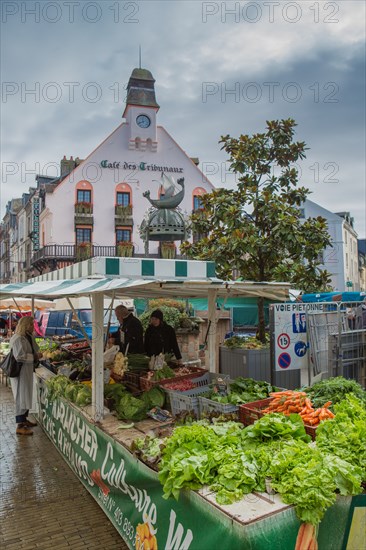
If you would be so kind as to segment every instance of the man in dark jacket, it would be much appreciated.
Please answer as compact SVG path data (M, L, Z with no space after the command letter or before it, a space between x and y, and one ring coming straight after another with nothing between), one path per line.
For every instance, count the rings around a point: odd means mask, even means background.
M143 336L143 328L141 323L125 306L121 305L116 307L115 311L117 318L120 323L120 327L116 334L114 334L110 339L110 343L120 346L120 350L125 354L129 354L144 353Z
M145 350L147 355L151 357L163 353L173 353L178 361L179 364L182 363L182 356L178 344L174 328L164 322L163 318L163 314L161 310L156 310L152 312L150 319L150 324L146 330L145 335Z

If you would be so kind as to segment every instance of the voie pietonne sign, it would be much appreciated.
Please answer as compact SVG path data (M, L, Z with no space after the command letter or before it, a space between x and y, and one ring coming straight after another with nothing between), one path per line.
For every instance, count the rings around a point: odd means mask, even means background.
M291 370L307 368L309 356L309 347L307 333L307 327L306 312L310 310L322 310L323 306L320 304L289 303L289 304L273 304L274 317L275 371Z

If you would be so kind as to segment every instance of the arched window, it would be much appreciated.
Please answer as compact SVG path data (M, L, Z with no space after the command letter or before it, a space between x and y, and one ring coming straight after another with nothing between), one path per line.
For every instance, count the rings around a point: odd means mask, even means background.
M131 242L131 228L129 227L118 226L117 228L116 226L116 243L117 245L122 242Z
M194 189L192 194L193 198L193 211L197 210L202 209L202 205L201 198L205 193L206 195L206 191L203 187L198 187Z
M93 201L93 188L90 182L86 181L87 180L82 180L77 183L76 186L75 195L76 193L75 199L75 203L78 204L83 203L92 205Z
M118 206L132 206L132 192L131 188L128 184L124 183L119 183L116 187L115 205Z

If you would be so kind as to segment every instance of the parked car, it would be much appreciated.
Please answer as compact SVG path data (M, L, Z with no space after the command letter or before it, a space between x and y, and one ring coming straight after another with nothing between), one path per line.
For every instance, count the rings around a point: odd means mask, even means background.
M49 336L71 334L83 338L84 335L76 318L72 310L51 310L48 314L47 324L44 336L48 337ZM81 322L86 333L91 339L92 335L92 309L81 309L79 310L75 310L78 317ZM114 311L112 311L111 322L109 330L109 333L117 332L119 324ZM109 315L110 313L108 309L104 309L104 323L105 331L107 330Z

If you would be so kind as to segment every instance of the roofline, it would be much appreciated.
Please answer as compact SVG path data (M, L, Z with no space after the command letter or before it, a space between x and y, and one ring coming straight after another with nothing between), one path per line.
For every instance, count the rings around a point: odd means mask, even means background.
M203 179L203 183L204 181L211 185L213 189L216 189L214 185L211 182L203 173L200 168L196 165L188 155L163 126L157 125L157 128L163 130L174 143L177 147L185 156L192 164L201 174Z

